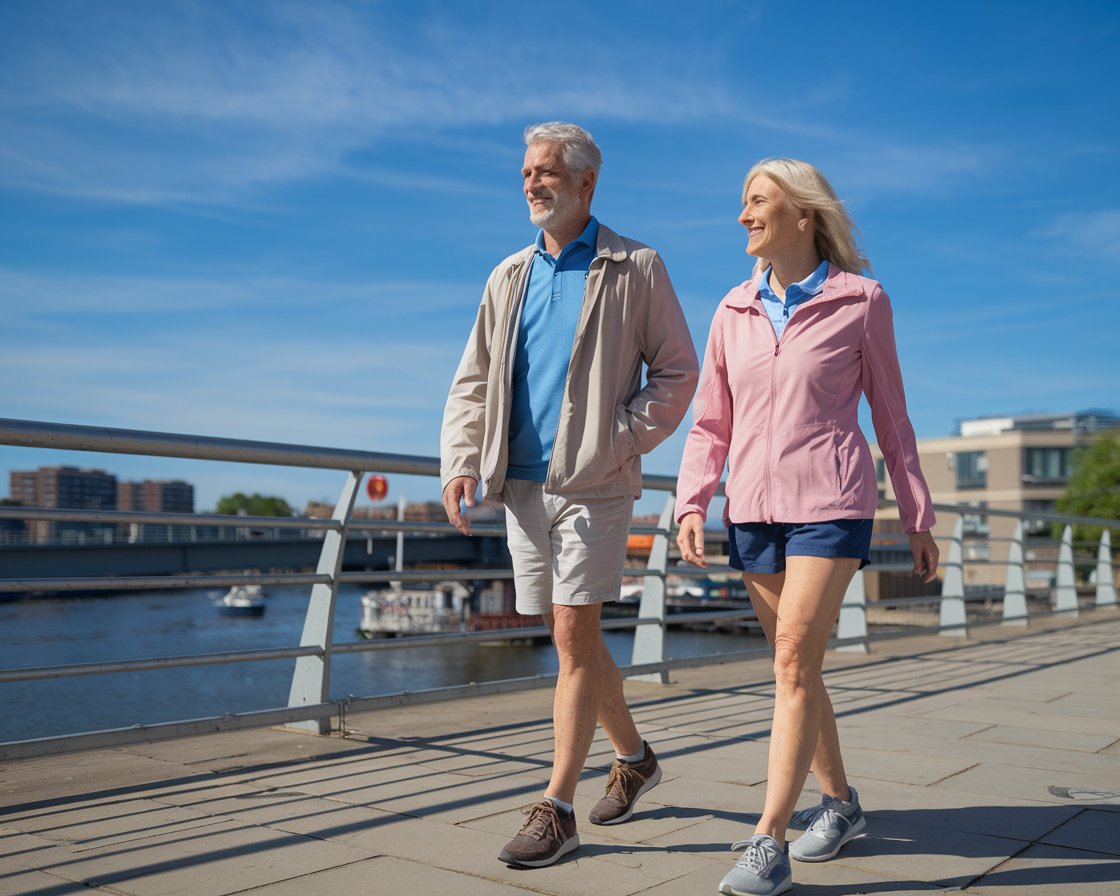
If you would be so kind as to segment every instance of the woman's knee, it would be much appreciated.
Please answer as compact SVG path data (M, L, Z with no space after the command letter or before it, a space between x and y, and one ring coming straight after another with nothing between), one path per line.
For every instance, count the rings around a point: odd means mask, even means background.
M821 684L821 664L819 659L809 655L800 639L786 635L777 635L773 647L775 679L778 687L786 691L807 692L815 691Z

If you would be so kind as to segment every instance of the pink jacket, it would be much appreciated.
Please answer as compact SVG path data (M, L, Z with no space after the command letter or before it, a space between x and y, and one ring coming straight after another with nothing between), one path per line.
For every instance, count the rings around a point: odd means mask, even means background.
M858 425L857 412L861 390L868 397L875 431L896 494L901 520L907 533L931 529L934 519L929 491L921 472L913 429L908 418L895 343L890 301L878 282L831 266L821 294L794 309L779 341L759 297L757 278L732 289L720 304L712 322L700 384L694 404L694 423L687 438L678 481L676 519L694 511L704 516L727 465L725 522L813 522L846 518L873 518L877 507L877 482L870 449Z

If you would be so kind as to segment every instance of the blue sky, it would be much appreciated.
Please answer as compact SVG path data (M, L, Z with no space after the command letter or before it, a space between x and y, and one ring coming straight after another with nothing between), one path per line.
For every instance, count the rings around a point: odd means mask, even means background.
M570 2L561 7L521 3L149 2L6 0L0 8L0 416L435 456L443 401L490 268L534 236L520 191L521 131L531 121L573 119L592 131L606 156L593 210L603 222L662 251L700 352L716 302L751 270L737 216L742 175L760 157L788 154L818 164L848 203L878 277L892 297L912 418L919 437L945 436L959 419L983 414L1120 407L1116 278L1120 270L1120 6L1114 3L784 3L702 0L681 4ZM59 461L106 468L125 478L186 478L196 483L199 510L236 488L284 495L292 504L336 495L342 482L332 474L0 448L0 473ZM675 474L684 428L647 460L647 472ZM394 482L411 500L437 497L434 480Z

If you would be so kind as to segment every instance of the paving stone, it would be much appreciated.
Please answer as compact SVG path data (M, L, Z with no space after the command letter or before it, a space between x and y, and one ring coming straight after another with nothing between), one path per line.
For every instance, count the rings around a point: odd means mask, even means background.
M72 894L83 894L83 896L109 892L101 889L92 889L79 882L36 870L10 873L0 870L0 896L72 896Z
M226 821L184 834L172 834L150 837L138 842L87 850L50 863L43 870L81 880L94 887L105 887L130 896L161 896L167 894L189 893L193 896L219 896L331 867L348 864L366 857L364 853L346 846Z
M416 891L419 880L424 880L423 890L436 893L453 893L457 896L510 896L520 893L540 893L535 889L528 889L495 880L443 869L389 856L382 856L264 886L252 891L253 896L306 896L310 893L371 893L402 894Z
M978 764L972 768L937 783L934 788L945 786L955 790L967 790L979 795L1030 800L1049 803L1068 804L1069 797L1052 793L1051 787L1088 792L1099 791L1120 792L1120 765L1113 775L1091 775L1068 770L1062 771L1004 764L991 761Z
M1084 851L1090 851L1120 857L1120 819L1115 814L1086 808L1074 818L1042 837L1043 843Z
M1037 845L1029 848L971 885L970 890L989 896L1044 896L1117 896L1117 883L1120 879L1120 863L1113 858L1102 854L1047 845Z
M56 810L45 809L15 817L5 817L5 823L15 829L58 843L70 844L77 850L139 840L156 833L186 832L212 824L214 820L203 813L187 809L165 806L149 800L105 800L98 803L67 807Z

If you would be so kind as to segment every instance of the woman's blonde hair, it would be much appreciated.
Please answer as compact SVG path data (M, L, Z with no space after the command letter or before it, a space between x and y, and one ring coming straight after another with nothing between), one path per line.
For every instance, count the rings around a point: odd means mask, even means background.
M769 158L759 162L752 167L744 179L743 200L745 205L749 183L758 175L764 174L776 183L798 208L814 210L815 214L815 240L817 250L821 258L850 273L871 272L871 264L856 245L856 227L826 177L815 166L803 161L785 158ZM770 265L770 260L759 257L755 266L756 275Z

